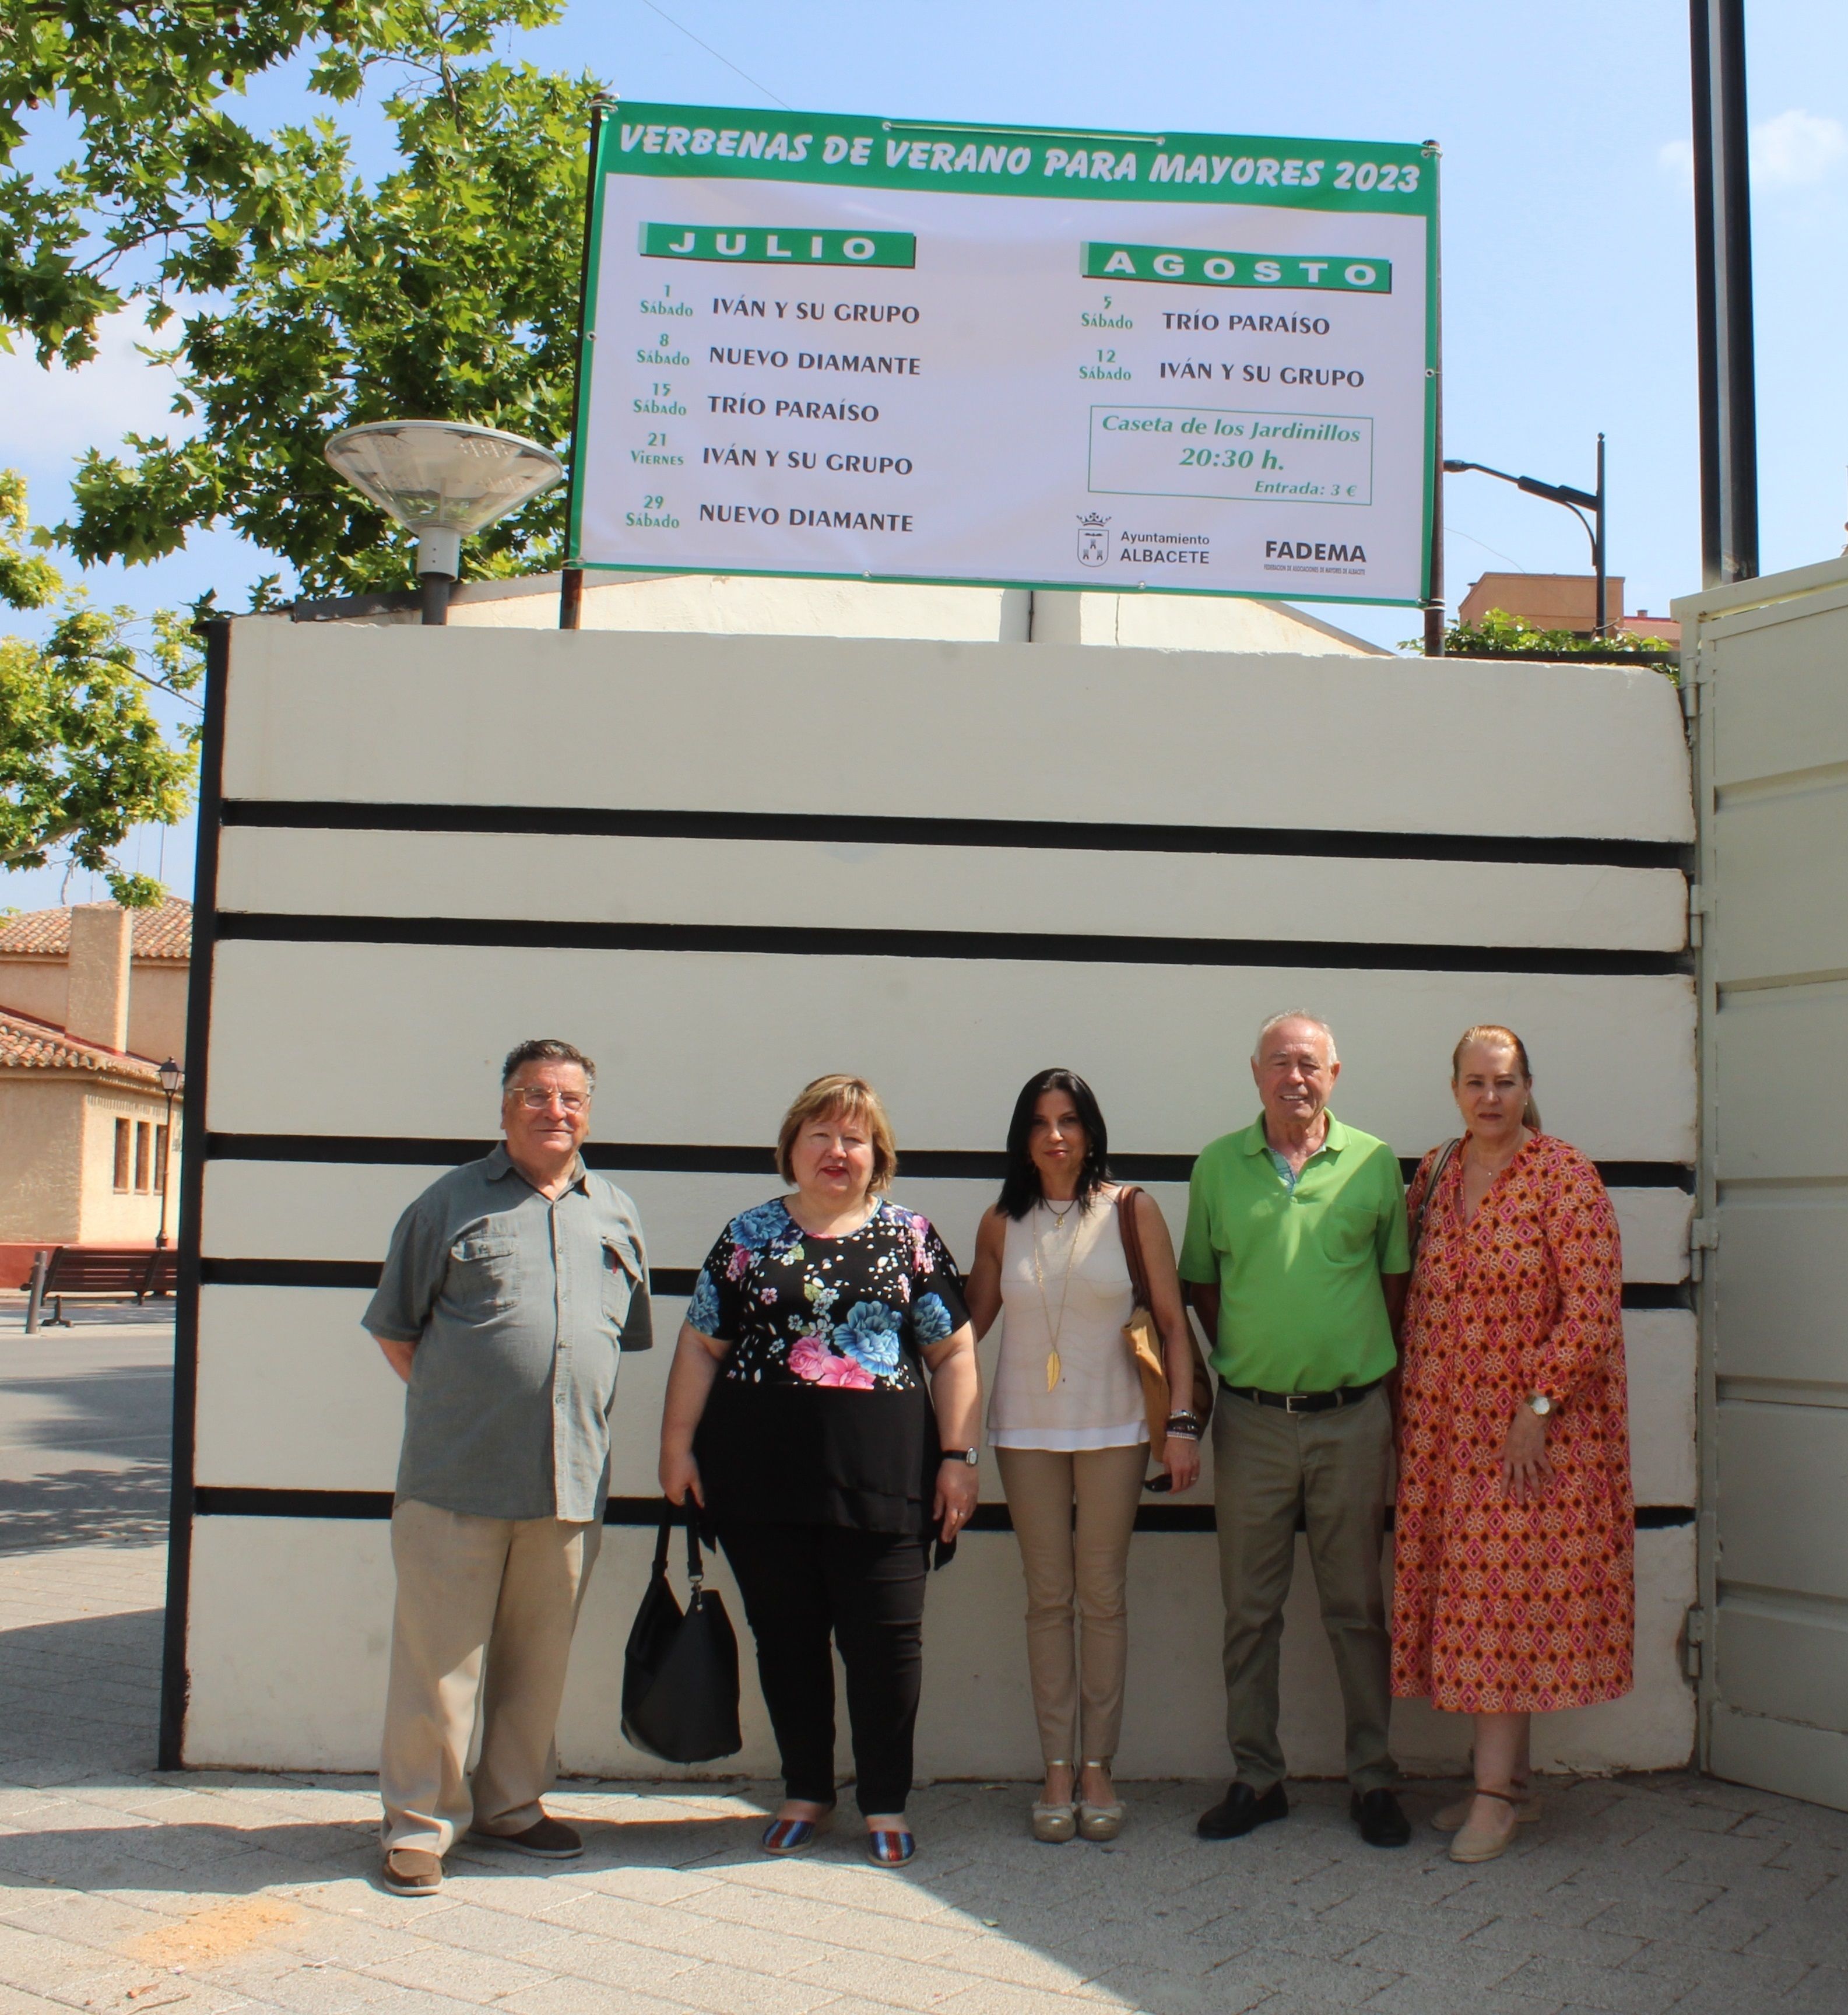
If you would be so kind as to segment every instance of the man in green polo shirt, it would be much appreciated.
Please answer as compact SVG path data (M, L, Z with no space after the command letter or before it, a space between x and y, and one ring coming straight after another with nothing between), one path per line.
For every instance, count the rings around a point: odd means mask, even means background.
M1208 1337L1222 1392L1213 1421L1217 1524L1226 1624L1224 1645L1229 1738L1237 1773L1225 1799L1198 1821L1203 1837L1229 1839L1287 1814L1284 1758L1278 1740L1279 1649L1299 1518L1304 1522L1321 1608L1344 1696L1351 1816L1371 1845L1405 1845L1410 1826L1390 1787L1398 1773L1389 1750L1390 1645L1380 1567L1393 1429L1387 1391L1409 1264L1403 1185L1387 1144L1341 1124L1326 1108L1340 1065L1326 1024L1293 1011L1265 1022L1251 1060L1263 1112L1252 1126L1211 1143L1195 1162L1179 1273Z

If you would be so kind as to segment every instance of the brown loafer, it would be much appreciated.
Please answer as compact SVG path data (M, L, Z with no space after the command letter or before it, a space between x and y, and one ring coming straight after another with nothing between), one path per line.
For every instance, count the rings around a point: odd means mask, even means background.
M472 1830L471 1837L537 1858L561 1860L580 1857L584 1851L582 1837L572 1826L544 1816L532 1826L518 1834L501 1834Z
M431 1896L440 1890L443 1878L442 1861L436 1854L424 1850L400 1848L388 1851L383 1859L381 1877L382 1885L393 1893L407 1896Z

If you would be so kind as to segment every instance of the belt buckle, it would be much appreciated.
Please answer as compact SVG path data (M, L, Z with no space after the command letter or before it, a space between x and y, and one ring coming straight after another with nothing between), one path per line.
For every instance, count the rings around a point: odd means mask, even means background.
M1304 1393L1295 1393L1285 1395L1285 1410L1288 1414L1294 1415L1307 1412L1311 1410L1305 1406L1299 1406L1298 1401L1306 1401L1314 1395Z

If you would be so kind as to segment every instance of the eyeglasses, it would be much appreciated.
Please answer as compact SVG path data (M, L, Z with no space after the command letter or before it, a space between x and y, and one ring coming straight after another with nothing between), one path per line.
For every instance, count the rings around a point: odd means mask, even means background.
M547 1108L555 1100L567 1114L576 1114L587 1108L590 1102L590 1095L556 1091L549 1088L533 1086L522 1086L512 1088L507 1096L516 1098L529 1110L537 1111Z

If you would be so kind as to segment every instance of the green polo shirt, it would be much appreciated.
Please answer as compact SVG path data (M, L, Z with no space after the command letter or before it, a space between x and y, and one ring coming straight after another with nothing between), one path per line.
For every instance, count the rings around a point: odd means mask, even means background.
M1182 1280L1219 1287L1218 1332L1211 1362L1227 1384L1281 1392L1319 1392L1371 1382L1392 1370L1397 1359L1380 1276L1407 1272L1409 1264L1404 1191L1397 1162L1386 1143L1342 1124L1329 1113L1325 1145L1306 1162L1293 1186L1277 1170L1260 1120L1208 1145L1192 1170L1188 1221L1179 1264Z

